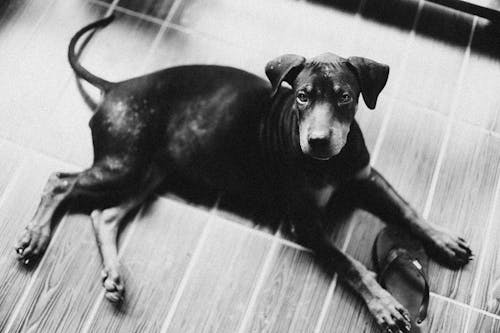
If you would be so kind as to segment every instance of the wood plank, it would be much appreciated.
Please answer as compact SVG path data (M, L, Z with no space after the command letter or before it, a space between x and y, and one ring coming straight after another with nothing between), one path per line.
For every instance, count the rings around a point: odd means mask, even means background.
M347 55L354 32L355 20L353 20L354 13L336 10L325 5L285 0L276 0L271 2L263 0L249 2L242 0L220 0L208 2L197 0L182 1L171 22L247 48L254 54L261 54L266 61L285 53L295 53L310 57L329 51L342 55ZM303 27L320 27L315 30L313 39L309 30Z
M172 66L192 64L207 64L231 66L243 69L265 77L264 70L265 65L268 59L259 54L254 51L250 52L248 48L235 45L221 40L221 39L196 33L188 33L180 30L173 27L169 27L162 36L161 40L146 67L146 71L150 72Z
M326 323L320 332L350 333L353 332L383 332L377 327L376 323L367 309L361 302L351 297L344 297L344 302L335 306L334 311L327 319ZM443 333L456 332L464 332L465 328L467 313L467 309L458 305L442 299L431 296L428 311L428 316L421 326L421 332ZM349 293L346 289L344 293Z
M500 89L500 83L498 79L500 75L500 35L497 30L485 22L480 21L476 27L472 43L470 59L464 74L464 78L460 88L460 92L456 110L458 118L490 130L494 130L500 132L499 112L500 108L500 94L497 93Z
M416 106L398 100L394 106L394 112L389 122L385 138L382 144L379 156L375 166L397 190L402 196L412 204L418 211L422 212L426 201L432 178L445 132L445 119L433 113Z
M395 111L389 122L387 132L381 147L380 154L375 166L405 199L409 201L416 210L422 212L428 193L432 177L438 157L440 147L444 134L445 123L438 115L424 111L420 108L412 106L399 101L395 106ZM352 239L347 250L355 257L371 267L371 248L378 228L377 219L371 217L365 213L358 213L355 221L359 222L354 232ZM368 221L363 221L366 217Z
M105 28L101 30L93 36L91 44L87 45L84 55L82 58L82 64L91 72L111 81L122 81L137 76L145 74L143 69L145 57L160 29L160 25L156 23L147 21L143 19L114 10L115 20ZM135 1L138 4L143 3Z
M418 24L414 42L410 52L401 84L399 98L405 99L417 105L445 114L449 113L452 100L457 84L450 84L457 81L471 29L472 17L431 3L425 3Z
M395 106L395 110L389 122L386 135L382 144L379 157L374 165L388 180L418 211L422 211L427 197L433 172L437 161L441 142L444 135L445 125L442 118L434 113L425 111L420 108L398 101ZM366 265L369 269L373 269L373 264L371 258L372 245L378 232L384 225L380 220L368 213L357 210L353 217L354 229L346 251ZM325 327L337 327L335 323L340 318L347 316L356 316L364 306L361 300L354 295L345 285L339 284L335 289L333 299L328 312ZM350 304L347 309L344 304ZM340 312L339 308L346 308Z
M71 70L67 63L67 46L72 35L86 23L93 21L101 14L102 7L97 8L84 1L76 0L58 0L52 3L47 14L41 17L40 22L36 22L36 28L29 37L29 43L20 48L13 47L5 57L5 53L0 59L2 66L2 75L0 79L0 87L12 87L7 94L1 94L0 100L3 110L0 117L0 128L2 135L16 142L23 143L34 135L38 122L50 116L52 109L70 78ZM14 22L10 30L24 30L23 26L33 24L33 22L25 21L29 17L24 17Z
M498 246L498 239L500 239L500 223L497 222L500 220L500 201L498 197L496 202L494 204L495 211L491 221L491 229L487 231L486 229L482 229L482 243L488 243L488 246L484 249L483 256L479 253L477 260L482 263L482 271L476 270L474 279L472 280L477 284L478 288L476 292L475 297L472 301L472 306L500 315L500 300L495 298L492 294L495 285L500 279L500 249Z
M394 101L385 90L384 90L378 99L376 109L371 111L364 103L361 96L358 105L358 110L356 114L356 119L362 131L365 142L369 152L372 152L378 138L380 129L383 121L390 109Z
M200 255L185 288L167 331L172 332L235 332L239 325L245 313L265 258L269 250L271 241L252 233L243 232L240 227L236 227L230 222L225 222L217 217L209 226L207 240L201 251Z
M373 1L364 1L363 6L360 11L361 19L357 25L352 50L351 55L363 56L386 64L390 66L390 72L389 79L383 93L385 95L394 93L395 83L402 74L401 64L408 46L408 42L411 29L417 13L418 2L414 1L388 0L377 0Z
M462 123L456 123L452 130L449 146L445 156L439 177L429 219L430 221L461 235L467 240L476 255L480 254L484 243L484 232L490 211L493 207L494 190L499 177L500 151L500 138L491 136L478 129ZM470 293L479 261L475 260L459 271L451 271L431 261L429 269L429 278L432 291L468 304L470 303Z
M51 245L45 254L39 271L34 282L28 292L27 296L18 313L9 332L37 331L42 332L75 332L81 330L85 323L85 317L90 312L95 301L101 292L100 271L100 260L89 217L84 214L72 214L66 216L59 224L57 237L53 238Z
M39 24L47 14L51 8L55 0L44 1L42 2L34 0L4 0L0 5L0 57L5 61L15 62L16 58L20 51L26 47L30 40L36 32Z
M321 311L330 283L331 279L316 263L311 253L295 249L285 246L281 246L274 259L272 268L265 280L264 286L258 296L256 305L247 328L247 332L310 332L314 329Z
M133 332L137 331L152 332L158 332L171 306L173 299L190 261L204 227L210 216L208 212L190 207L172 200L158 198L152 204L134 223L133 235L121 254L121 262L125 272L126 303L120 310L105 300L100 305L90 327L90 332Z
M32 270L26 268L16 261L14 251L14 246L18 236L30 220L38 203L42 189L46 182L50 173L56 170L72 171L72 169L60 162L10 146L4 144L0 147L2 155L8 152L8 155L2 156L2 163L5 168L7 177L13 177L13 171L17 169L16 173L20 175L13 178L7 194L2 198L0 205L0 261L2 268L0 272L0 325L0 331L4 331L6 325L19 299L23 293L33 274ZM9 178L2 177L2 181Z
M469 333L494 333L500 331L500 319L491 317L484 314L473 311L471 319L471 323L469 327L466 332Z
M13 244L12 239L4 238L11 234L10 230L14 227L14 220L9 220L8 202L10 196L8 188L14 189L19 181L16 181L16 174L21 175L20 173L24 158L24 152L21 148L1 139L0 142L0 160L2 173L0 175L0 254L0 266L2 269L0 272L0 281L8 282L0 284L0 331L3 331L6 324L13 309L13 305L17 299L15 291L10 291L13 287L14 283L21 283L26 282L29 277L29 273L25 272L18 274L11 268L15 267L13 251ZM20 277L12 278L12 276L21 275L21 281L15 281ZM11 202L12 209L14 209Z

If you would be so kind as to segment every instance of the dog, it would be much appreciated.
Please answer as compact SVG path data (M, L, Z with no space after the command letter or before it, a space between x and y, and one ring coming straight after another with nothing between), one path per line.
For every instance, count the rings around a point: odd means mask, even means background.
M175 174L216 189L282 204L290 215L290 223L299 242L312 250L319 262L359 293L378 324L389 332L409 332L410 320L407 311L385 290L378 284L373 273L360 263L334 246L325 232L326 211L334 197L340 194L354 207L359 207L371 212L386 222L406 229L422 241L431 256L452 267L464 266L473 255L464 239L450 234L426 222L389 184L370 164L370 158L360 129L354 118L361 95L369 109L374 109L379 95L387 82L389 66L361 57L343 58L329 52L309 59L288 53L270 61L265 69L269 82L253 74L234 68L210 65L194 65L169 68L114 84L87 71L79 62L75 50L78 40L87 32L107 25L113 20L111 16L82 28L71 40L68 53L69 61L77 77L101 89L103 98L90 122L94 149L94 161L90 168L78 173L55 173L50 176L34 216L19 239L15 249L20 261L26 264L41 255L49 243L54 214L71 198L94 199L95 205L91 218L103 262L103 283L106 297L114 303L122 300L124 291L117 254L117 230L127 213L140 205L166 179ZM99 204L105 198L106 205Z

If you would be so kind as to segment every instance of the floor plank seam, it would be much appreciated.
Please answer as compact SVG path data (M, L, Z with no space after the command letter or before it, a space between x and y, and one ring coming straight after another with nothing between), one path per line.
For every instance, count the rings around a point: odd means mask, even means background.
M431 296L442 300L443 301L448 302L466 309L469 311L476 312L494 319L495 320L499 320L500 322L500 315L472 306L448 297L446 296L441 295L434 292L430 292ZM468 328L468 325L464 325L465 328Z
M121 259L133 235L136 228L137 223L145 207L143 204L130 223L129 229L124 239L122 240L121 245L118 250L118 259ZM88 333L99 308L105 298L105 290L102 288L101 292L98 295L94 304L89 312L89 314L85 323L81 330L81 333Z
M166 333L171 323L176 311L178 305L183 295L188 282L201 254L203 248L208 238L209 231L212 225L217 218L215 211L219 204L220 196L212 209L209 217L205 224L205 225L195 248L190 259L183 276L177 288L176 292L169 309L160 329L160 333Z
M120 6L117 5L114 9L115 13L116 12L122 13L147 22L156 24L160 26L164 23L164 19L160 19L156 17L139 12ZM90 3L104 7L109 8L110 4L100 0L89 0Z
M44 264L47 259L47 256L42 256L35 269L32 275L29 279L29 281L24 290L19 298L9 319L6 324L5 328L5 332L10 332L17 318L20 314L20 312L27 299L29 294L33 287ZM66 214L59 224L57 228L54 230L51 241L49 243L46 249L46 253L51 249L59 238L60 230L62 229L62 225L66 223L68 214Z
M395 87L394 96L398 96L401 84L398 84L403 78L404 69L406 68L410 52L415 39L416 30L424 2L424 0L419 0L417 9L410 33L406 42L404 55L399 67L401 73L395 80L396 82ZM371 163L373 166L378 158L385 135L388 127L389 121L395 107L395 98L391 98L387 113L384 116L372 153L372 161ZM327 291L327 297L323 305L316 325L314 331L315 333L319 333L321 330L329 308L331 304L332 299L338 280L338 275L335 275ZM342 251L346 252L354 230L354 226L351 222L345 240L342 247Z
M275 236L273 240L270 248L266 256L265 260L254 289L251 296L244 315L237 332L239 333L243 333L247 330L250 318L254 313L257 300L264 285L267 277L268 277L273 267L274 260L279 248L279 244L278 237Z
M21 176L22 172L22 166L26 163L27 157L23 153L23 151L21 151L21 155L23 155L19 161L19 165L12 176L5 188L0 198L0 206L1 208L6 200L7 200L14 188L17 184L18 180Z
M491 235L492 229L493 229L495 216L498 208L498 201L500 197L500 176L496 183L494 195L492 202L492 206L489 213L488 220L486 228L486 235ZM491 237L486 237L483 247L478 257L479 260L475 276L481 275L482 270L485 263L486 252L488 249L491 239ZM471 305L474 306L478 294L480 278L475 278L472 289L470 301ZM465 328L469 328L472 313L470 309L467 317L466 324ZM500 165L496 167L500 169Z
M399 75L395 79L394 90L393 94L394 98L391 99L387 109L387 111L383 118L380 128L378 136L371 153L373 161L377 159L381 149L385 136L388 126L390 118L394 111L396 99L401 89L405 71L411 50L415 41L416 31L417 26L420 19L421 12L425 1L423 0L419 0L417 9L411 30L409 33L407 41L405 46L405 50L399 67Z
M151 62L153 54L158 47L166 31L169 27L169 23L172 19L180 5L183 0L174 0L174 1L167 15L161 25L159 30L147 52L141 70L144 71L149 63Z
M471 28L466 49L462 60L455 90L450 106L450 111L448 114L445 131L436 163L432 176L431 182L422 215L424 219L428 219L431 210L439 176L449 143L453 126L455 123L456 111L461 91L460 87L460 83L463 82L467 66L470 58L471 46L477 20L477 17L474 17Z
M224 44L228 46L247 51L251 51L252 53L257 55L263 52L260 50L255 50L241 44L229 41L212 34L201 31L194 29L172 22L171 18L167 21L159 19L150 15L138 12L121 6L117 6L115 10L122 13L144 20L144 21L156 24L161 25L165 23L167 29L172 29L186 34L192 36L199 37L206 40L213 41ZM106 7L110 5L100 0L88 0L91 2L98 5Z

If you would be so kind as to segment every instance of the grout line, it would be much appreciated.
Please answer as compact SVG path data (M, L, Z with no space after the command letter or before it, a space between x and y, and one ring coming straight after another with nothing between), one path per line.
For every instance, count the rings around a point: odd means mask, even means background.
M403 77L405 73L405 69L407 65L410 53L414 43L416 34L416 30L424 4L425 0L419 0L417 9L413 24L410 32L408 38L399 68L400 69L399 74L395 79L394 84L395 88L392 94L394 96L398 96L401 88ZM390 100L386 113L382 121L380 131L379 129L379 134L372 151L372 161L377 159L381 149L387 130L390 118L394 111L396 103L396 97Z
M146 67L148 66L152 59L153 54L156 50L162 39L166 31L170 27L169 23L173 17L180 5L183 0L174 0L174 1L166 17L162 23L159 30L147 52L144 58L143 66L141 67L141 71L145 71Z
M95 316L96 316L98 309L102 303L105 293L101 287L101 291L98 296L92 308L90 309L89 314L81 330L84 333L88 332ZM118 258L120 259L123 252L130 239L136 224L134 223L140 214L141 208L140 210L131 222L131 225L128 232L119 249L118 250ZM108 8L104 16L106 17L112 14L116 8L118 3L121 0L114 0L110 5L106 4ZM96 1L89 1L94 3Z
M128 245L136 228L138 222L141 216L145 206L143 203L141 207L134 217L130 222L130 226L124 238L121 243L121 245L118 250L118 259L120 260ZM81 333L85 333L89 332L92 323L95 317L100 306L105 298L105 293L104 288L101 288L101 291L97 297L95 302L93 306L90 310L85 323L80 331ZM102 266L102 263L99 264Z
M160 333L165 333L171 323L176 310L182 296L193 271L197 263L200 256L205 243L208 238L210 227L214 222L217 217L215 211L219 204L220 196L214 206L211 210L210 215L204 227L197 244L192 254L191 258L182 278L180 282L169 310L162 325L160 329Z
M53 245L58 238L60 233L62 223L66 223L67 215L63 219L59 224L59 225L54 231L50 241L36 268L31 277L29 282L26 286L21 296L19 297L15 307L9 319L6 324L5 328L5 332L10 331L14 323L27 299L29 294L32 289L45 262L48 256L44 255L53 247Z
M254 314L257 299L260 293L273 266L274 260L279 248L280 243L279 240L280 238L275 236L273 240L270 248L266 256L263 266L256 283L246 310L237 332L241 333L245 332L250 321L250 317ZM278 230L276 234L280 231Z
M492 318L496 320L500 320L500 315L478 308L450 298L433 292L430 292L431 297L434 297L441 300L451 303L460 307L470 310L468 311L468 315L465 326L463 327L467 330L470 317L468 317L472 315L472 312L476 312L488 317Z
M476 276L481 274L482 270L485 263L487 250L490 244L491 240L491 234L493 229L495 216L498 208L499 207L498 203L500 196L500 177L498 177L495 192L492 203L493 205L490 211L487 224L486 229L485 235L489 235L484 242L480 253L478 258L479 260L475 274L476 278L472 280L474 280L471 293L470 304L473 305L476 300L479 288L480 278ZM468 328L470 324L472 313L469 308L469 313L468 313L465 327Z
M411 30L405 47L405 52L399 67L401 74L395 79L396 87L393 95L397 96L401 85L399 81L402 81L403 75L415 37L416 29L424 3L424 0L419 0L418 6ZM378 158L385 135L387 131L389 120L390 119L396 104L396 98L391 98L388 110L383 119L372 153L371 163L373 166ZM314 333L319 333L322 327L333 298L333 294L337 285L338 279L338 274L336 274L332 280L328 289L325 301L322 308L321 312L314 330ZM347 232L346 238L341 249L346 252L354 231L355 225L351 223ZM361 18L360 10L357 14L360 20Z
M458 78L456 82L457 88L452 98L452 102L450 105L450 111L447 117L447 122L443 139L434 171L432 177L427 199L425 203L422 215L424 219L428 219L437 185L437 183L444 159L449 143L453 126L455 123L455 117L457 106L461 91L460 84L464 80L465 72L469 62L471 49L472 40L477 22L477 17L474 17L471 27L471 29L467 45L460 69Z
M109 6L107 11L106 12L105 17L106 17L112 14L115 9L116 8L118 3L121 0L113 0L113 1Z
M6 324L5 329L6 332L10 330L15 321L19 314L33 286L36 281L42 266L46 260L47 256L43 255L37 265L35 270L29 279L29 281L20 297L19 297L14 309L9 318ZM23 173L20 171L25 171L25 165L28 161L27 162L28 158L23 158L19 168L16 171L4 192L3 196L0 200L0 206L2 206L7 196L13 189L17 185L17 181ZM46 253L50 250L57 239L61 229L61 225L66 222L67 216L66 214L57 227L53 232L51 239L44 253Z
M19 162L19 166L14 172L10 180L4 190L0 198L0 206L1 208L9 196L10 198L10 194L14 189L15 185L17 185L17 181L21 176L23 167L27 158L26 157L22 157ZM23 153L25 152L20 151Z
M118 6L114 9L115 12L119 12L142 20L148 22L156 24L161 25L163 24L164 20L157 18L156 17L132 10L124 7ZM110 5L109 4L100 0L88 0L92 3L103 7L107 7Z

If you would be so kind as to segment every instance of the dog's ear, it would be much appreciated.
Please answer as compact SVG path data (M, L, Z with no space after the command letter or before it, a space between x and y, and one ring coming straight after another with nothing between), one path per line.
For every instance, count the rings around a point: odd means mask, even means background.
M357 76L365 104L371 109L375 108L378 96L386 84L389 73L389 66L363 57L349 57L348 62L351 66Z
M292 54L286 54L272 60L268 62L265 68L265 72L272 86L272 98L276 94L280 87L283 81L291 84L298 74L302 69L306 60L303 56L296 55Z

